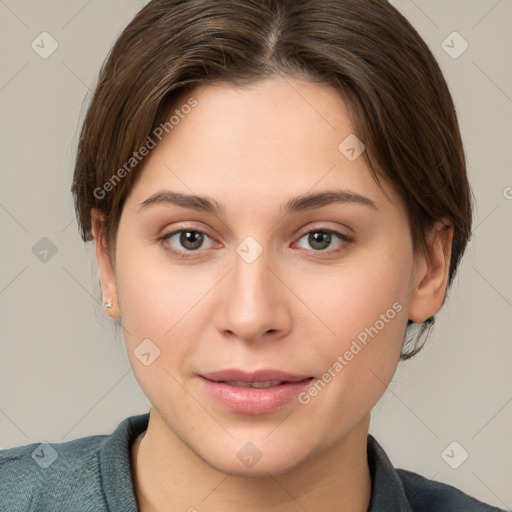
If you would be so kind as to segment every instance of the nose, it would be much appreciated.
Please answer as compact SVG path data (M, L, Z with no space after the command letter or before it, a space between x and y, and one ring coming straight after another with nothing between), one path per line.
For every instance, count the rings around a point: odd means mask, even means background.
M233 260L233 267L223 280L219 292L220 299L215 314L216 328L226 336L248 342L256 342L270 339L274 340L285 335L292 327L292 314L290 306L293 300L293 294L287 287L278 266L266 249L253 261L248 260L236 253Z

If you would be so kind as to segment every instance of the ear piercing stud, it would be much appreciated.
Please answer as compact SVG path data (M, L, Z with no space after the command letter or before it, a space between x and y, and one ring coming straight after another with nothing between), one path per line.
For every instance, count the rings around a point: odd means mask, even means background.
M108 298L107 300L103 302L103 307L107 309L109 309L113 307L112 300L112 298Z

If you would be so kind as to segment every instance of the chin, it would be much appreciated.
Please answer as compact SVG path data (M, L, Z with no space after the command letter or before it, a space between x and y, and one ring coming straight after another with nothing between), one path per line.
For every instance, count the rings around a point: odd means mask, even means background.
M277 438L271 442L263 438L269 434L265 432L260 441L250 441L250 437L239 437L235 440L231 438L227 444L222 446L218 445L218 449L212 451L211 446L204 451L196 451L197 455L210 466L219 471L240 477L267 478L270 474L275 476L289 472L301 465L310 453L303 441L297 440L296 444L290 442L290 439Z

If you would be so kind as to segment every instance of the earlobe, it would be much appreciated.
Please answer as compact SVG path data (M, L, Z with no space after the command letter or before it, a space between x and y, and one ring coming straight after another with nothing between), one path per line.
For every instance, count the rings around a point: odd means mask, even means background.
M420 324L436 314L442 306L445 298L448 281L450 266L453 235L453 224L445 218L434 225L427 238L427 253L419 256L416 265L416 273L409 303L409 319Z
M117 298L117 294L115 278L113 267L107 249L105 241L104 225L105 219L104 215L98 210L94 208L91 211L91 218L92 232L94 239L94 249L100 277L100 281L103 298L103 307L107 315L115 319L120 319L120 312Z

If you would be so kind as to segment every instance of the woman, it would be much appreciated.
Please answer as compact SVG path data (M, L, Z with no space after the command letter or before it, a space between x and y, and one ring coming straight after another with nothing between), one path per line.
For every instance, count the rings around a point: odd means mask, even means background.
M138 14L117 40L104 66L82 130L72 190L84 241L94 241L106 313L121 323L133 372L152 406L149 414L127 418L111 436L94 436L56 445L31 445L2 451L2 497L9 510L111 510L115 511L218 510L485 511L497 510L453 488L395 468L369 430L370 413L392 378L399 360L414 356L445 299L471 232L471 199L460 132L451 96L434 57L410 24L387 2L375 0L254 0L221 2L153 0Z

